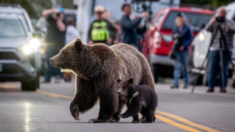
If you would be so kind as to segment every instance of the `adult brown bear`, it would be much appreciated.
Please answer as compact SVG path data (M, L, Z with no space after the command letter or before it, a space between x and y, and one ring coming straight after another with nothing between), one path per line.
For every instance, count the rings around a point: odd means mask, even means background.
M92 119L89 121L96 122L104 122L113 121L117 122L120 120L119 116L123 106L125 102L119 101L117 91L117 80L120 79L133 78L135 84L145 84L149 86L155 90L155 86L151 71L147 61L143 55L133 47L126 44L119 44L109 47L103 44L99 44L91 45L83 44L80 39L76 39L61 50L60 53L50 59L52 66L59 67L63 70L68 70L73 72L76 76L76 89L74 98L70 104L70 110L73 117L77 120L79 115L79 113L83 113L92 108L96 103L99 98L100 102L100 109L99 114L97 119Z

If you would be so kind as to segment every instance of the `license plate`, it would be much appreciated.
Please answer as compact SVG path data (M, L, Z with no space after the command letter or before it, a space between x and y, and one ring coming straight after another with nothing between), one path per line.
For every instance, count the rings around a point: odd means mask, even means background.
M0 72L4 71L3 70L3 66L0 62Z

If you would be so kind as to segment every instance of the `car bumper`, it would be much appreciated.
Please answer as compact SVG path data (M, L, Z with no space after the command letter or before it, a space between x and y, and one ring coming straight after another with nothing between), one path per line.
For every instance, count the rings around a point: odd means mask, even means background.
M0 72L0 82L7 81L15 81L30 80L36 78L36 74L37 75L34 67L28 63L21 63L15 60L0 60L0 65L2 65L2 70Z
M173 66L174 64L174 60L170 59L169 57L164 55L160 55L152 54L150 58L150 63L153 64L157 64L164 65Z

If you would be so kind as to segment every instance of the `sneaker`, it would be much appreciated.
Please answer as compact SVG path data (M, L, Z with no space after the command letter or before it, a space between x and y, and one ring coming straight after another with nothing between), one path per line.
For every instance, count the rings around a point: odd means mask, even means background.
M210 88L207 90L207 93L211 93L214 92L214 89Z
M188 87L188 85L184 85L184 87L182 88L187 89Z
M173 85L169 88L174 89L176 89L180 87L176 85Z
M227 93L226 89L220 89L220 93Z

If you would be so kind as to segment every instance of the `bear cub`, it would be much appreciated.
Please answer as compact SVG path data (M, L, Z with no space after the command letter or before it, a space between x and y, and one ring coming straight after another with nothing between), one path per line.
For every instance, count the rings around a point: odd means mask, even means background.
M128 110L119 116L122 118L127 118L131 116L133 117L133 123L139 123L139 120L138 113L141 113L143 117L142 116L141 122L144 123L150 123L155 122L155 113L154 115L157 105L157 96L156 94L152 88L146 85L139 85L133 84L133 80L132 78L128 80L118 80L118 90L117 92L120 98L126 102Z

